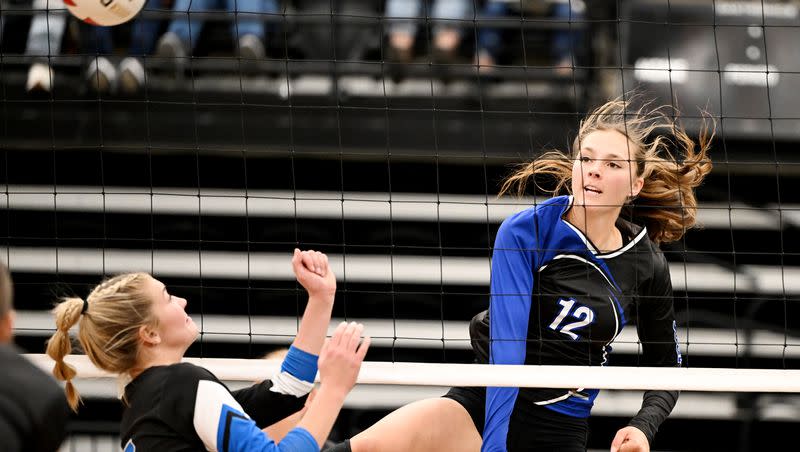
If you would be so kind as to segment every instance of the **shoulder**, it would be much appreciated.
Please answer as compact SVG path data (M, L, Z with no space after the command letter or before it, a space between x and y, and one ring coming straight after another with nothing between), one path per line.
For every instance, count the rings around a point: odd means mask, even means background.
M122 444L129 442L139 449L155 450L157 446L169 450L198 450L202 448L202 442L198 435L194 425L197 414L206 415L207 406L201 405L211 397L226 400L232 398L227 390L212 373L201 367L188 363L180 363L172 365L151 367L147 369L131 382L125 390L129 401L120 426ZM209 386L215 392L209 396Z
M171 380L177 380L185 384L192 381L203 380L216 380L216 377L209 371L199 366L189 363L180 363L171 365L150 367L144 371L131 382L128 386L133 387L145 384L150 385L160 383L167 383Z
M537 229L552 227L559 219L570 203L570 198L567 196L554 197L511 215L504 220L501 226L501 230L522 234L526 233L535 234Z
M659 247L652 243L653 267L653 273L654 279L659 279L668 281L671 280L670 273L670 269L669 264L663 252Z
M620 217L617 221L616 225L622 232L634 241L633 247L637 256L648 256L650 261L655 266L661 267L661 269L668 268L666 259L663 252L657 244L650 239L647 229L643 226L624 219Z
M212 373L202 367L187 363L172 364L174 365L152 367L146 370L129 383L126 389L126 396L132 406L140 403L151 404L155 401L161 400L192 399L195 395L200 381L210 381L221 384Z
M19 353L13 346L3 345L0 349L0 366L3 370L3 378L0 378L0 420L11 423L0 427L0 431L7 427L12 429L17 439L27 444L59 444L64 436L64 428L69 415L69 409L63 391L54 379ZM8 440L3 436L4 444L13 444L13 437Z
M46 376L46 374L22 355L19 349L12 345L4 345L0 345L0 363L2 363L4 368L11 370L20 370L26 372L30 372L33 374ZM7 363L10 367L5 367Z
M173 419L178 425L183 420L191 420L198 400L227 398L231 397L228 388L223 384L210 372L202 367L187 363L180 363L167 366L159 366L148 369L131 382L126 390L132 414L152 411L163 420Z
M655 276L665 273L669 274L669 265L664 253L658 245L650 239L647 231L644 229L642 230L643 236L640 241L643 249L639 253L647 253L650 257L653 267L653 272Z
M28 400L34 401L26 396L34 392L39 400L56 397L64 398L62 391L55 380L19 353L15 347L3 344L0 348L0 365L4 370L4 374L0 382L0 387L4 393L23 395Z
M201 380L209 380L218 381L215 375L205 368L189 363L184 362L164 367L170 373L170 377L175 378L181 378Z
M228 390L216 377L213 373L202 367L189 363L179 363L163 368L168 372L168 376L164 381L164 387L169 389L168 394L164 394L165 398L177 397L193 400L197 397L201 387L205 387L209 384L220 387L222 391L228 392Z
M649 257L648 261L650 269L649 281L653 284L663 285L670 281L670 267L664 253L659 246L650 239L646 230L643 229L644 235L638 244L637 256L645 255Z

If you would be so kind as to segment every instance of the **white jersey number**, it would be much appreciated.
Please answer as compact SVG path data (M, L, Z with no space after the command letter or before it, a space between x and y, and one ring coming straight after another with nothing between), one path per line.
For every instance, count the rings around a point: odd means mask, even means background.
M584 327L592 323L594 319L594 312L589 308L585 306L579 305L575 308L576 302L574 299L562 299L558 302L562 307L559 313L551 323L549 328L567 335L574 340L579 339L579 335L572 331ZM578 320L564 324L564 320L569 316Z

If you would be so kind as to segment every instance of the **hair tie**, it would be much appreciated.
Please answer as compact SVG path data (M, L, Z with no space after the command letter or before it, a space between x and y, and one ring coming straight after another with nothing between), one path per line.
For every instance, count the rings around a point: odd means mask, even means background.
M83 300L83 306L81 312L81 314L85 314L87 312L88 308L88 302L87 300Z

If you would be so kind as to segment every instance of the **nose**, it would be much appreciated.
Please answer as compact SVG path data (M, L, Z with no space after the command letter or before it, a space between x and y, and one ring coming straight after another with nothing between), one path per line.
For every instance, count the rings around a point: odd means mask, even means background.
M583 168L585 173L588 178L599 178L601 174L600 170L602 162L596 159L594 159L588 162L583 162Z
M181 307L185 309L185 308L187 305L187 300L183 298L178 297L178 302Z

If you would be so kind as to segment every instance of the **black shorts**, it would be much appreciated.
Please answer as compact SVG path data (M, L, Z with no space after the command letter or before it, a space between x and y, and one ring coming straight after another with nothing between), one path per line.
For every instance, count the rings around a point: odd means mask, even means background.
M535 404L522 401L518 399L512 415L507 438L507 447L509 452L520 451L585 452L588 436L588 419L568 416ZM454 400L461 404L469 413L478 432L482 435L485 421L485 406L486 390L482 387L455 387L450 389L448 393L443 396Z

